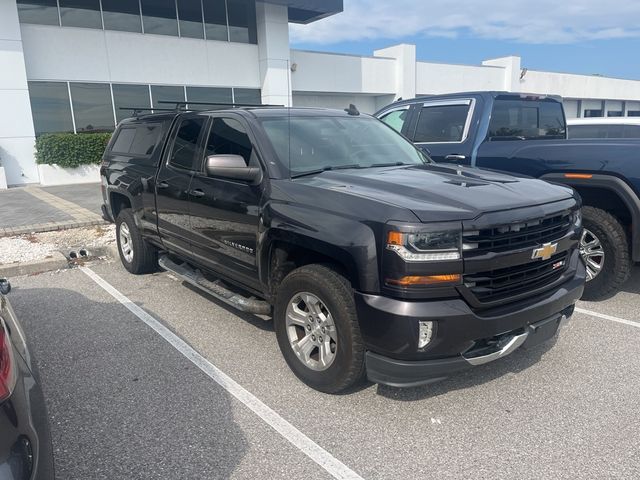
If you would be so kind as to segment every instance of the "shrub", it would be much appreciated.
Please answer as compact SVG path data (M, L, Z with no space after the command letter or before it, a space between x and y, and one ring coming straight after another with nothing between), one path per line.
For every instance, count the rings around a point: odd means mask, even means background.
M99 164L108 142L111 137L111 133L85 133L81 134L63 133L56 133L54 134L44 134L36 138L36 160L38 164L54 164L63 167L77 167L81 165L95 164Z

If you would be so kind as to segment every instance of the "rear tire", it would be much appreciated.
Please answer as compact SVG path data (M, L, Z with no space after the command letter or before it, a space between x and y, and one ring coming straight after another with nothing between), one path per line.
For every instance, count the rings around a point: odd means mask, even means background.
M612 295L630 277L632 266L629 250L629 243L623 227L617 219L606 211L593 207L586 206L582 209L584 231L580 247L581 253L586 262L588 275L584 293L582 299L587 300L597 300ZM598 255L598 251L603 252L603 256Z
M131 274L139 274L150 273L156 271L158 266L156 248L144 241L135 223L133 212L129 209L122 209L116 220L116 236L119 255L123 265Z
M279 347L287 363L295 375L310 387L322 392L336 394L351 389L363 380L365 371L365 348L361 337L352 289L348 280L326 265L309 265L297 269L287 275L279 286L274 311L274 325Z

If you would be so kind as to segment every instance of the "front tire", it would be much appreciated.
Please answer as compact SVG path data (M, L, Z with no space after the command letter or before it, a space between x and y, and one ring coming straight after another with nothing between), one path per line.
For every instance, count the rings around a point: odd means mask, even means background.
M583 225L584 229L580 244L580 251L587 268L587 281L583 296L583 300L597 300L612 295L628 279L631 273L632 263L630 257L628 240L623 227L617 219L606 211L592 207L583 207Z
M363 380L365 371L365 350L360 332L351 285L344 277L326 265L309 265L297 269L287 275L279 286L274 311L274 325L279 346L285 360L295 375L310 387L322 392L335 394L351 389Z
M129 209L123 209L119 214L116 220L116 236L119 255L123 265L130 273L137 274L151 273L157 269L157 250L143 239L141 234L135 223L133 212Z

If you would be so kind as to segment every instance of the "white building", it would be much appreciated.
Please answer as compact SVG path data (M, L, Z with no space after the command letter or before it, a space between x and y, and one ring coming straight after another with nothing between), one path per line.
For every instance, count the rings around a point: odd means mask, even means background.
M568 117L640 115L640 81L523 70L520 57L498 58L473 66L418 62L414 45L398 45L373 52L373 56L358 56L290 50L288 23L308 23L342 11L342 0L134 0L0 0L0 104L4 113L0 118L0 165L4 167L10 186L42 181L34 159L34 136L49 132L87 132L113 129L117 121L131 114L119 107L159 107L160 100L259 103L343 108L353 102L361 110L370 113L399 98L472 90L501 90L563 95Z

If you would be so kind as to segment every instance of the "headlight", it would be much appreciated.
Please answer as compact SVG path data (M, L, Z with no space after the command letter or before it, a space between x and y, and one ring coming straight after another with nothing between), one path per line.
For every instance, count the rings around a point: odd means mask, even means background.
M459 260L461 257L461 231L424 232L404 233L397 231L388 232L386 249L396 252L403 260L410 262L420 262L443 261Z

